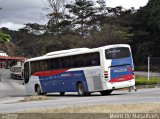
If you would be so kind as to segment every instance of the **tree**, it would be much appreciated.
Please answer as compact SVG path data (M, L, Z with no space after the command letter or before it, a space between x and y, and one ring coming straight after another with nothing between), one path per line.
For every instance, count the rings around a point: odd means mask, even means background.
M99 32L96 32L93 34L92 35L87 41L87 46L90 47L98 47L107 45L123 43L130 43L130 40L133 36L133 34L130 34L127 28L123 27L117 25L105 24Z
M150 56L159 57L160 55L159 49L160 39L159 31L160 32L160 11L160 1L158 0L149 0L148 4L146 6L142 7L138 10L132 14L127 18L130 18L130 21L129 19L127 20L129 24L124 24L131 27L131 32L135 34L133 38L132 46L133 48L135 60L137 64L143 64L149 55Z
M5 42L10 41L11 38L10 35L4 33L0 31L0 43L4 43Z
M46 10L50 11L49 12L47 15L47 16L49 19L47 26L48 29L47 30L48 32L53 33L56 35L60 34L61 30L61 28L64 28L60 26L65 24L63 23L67 23L63 21L65 20L65 16L65 14L64 16L65 10L65 5L66 1L64 0L47 0L47 5L45 9Z
M42 34L45 30L46 25L45 27L45 25L41 25L36 23L27 23L25 27L26 30L28 30L28 33L32 33L38 35Z
M11 38L10 35L3 33L0 29L0 43L4 43L5 42L10 41ZM0 11L2 9L0 6Z
M91 26L87 25L90 20L91 20L91 16L93 16L95 12L94 10L94 6L93 8L94 4L93 1L89 0L75 0L74 3L68 4L67 3L66 7L68 10L71 16L73 16L73 24L75 25L75 29L76 33L77 33L83 37L87 36L88 34L89 29L90 31L90 27Z

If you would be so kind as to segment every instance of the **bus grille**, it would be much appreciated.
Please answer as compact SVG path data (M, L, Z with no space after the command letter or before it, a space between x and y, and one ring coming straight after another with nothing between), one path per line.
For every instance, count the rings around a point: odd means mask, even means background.
M102 88L101 80L100 76L93 76L94 88L94 90L101 90Z

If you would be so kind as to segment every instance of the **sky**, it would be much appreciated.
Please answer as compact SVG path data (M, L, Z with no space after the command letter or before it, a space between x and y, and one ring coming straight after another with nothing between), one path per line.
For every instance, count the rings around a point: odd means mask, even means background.
M24 24L31 23L46 24L48 20L47 19L45 16L46 13L47 12L42 9L45 7L44 1L45 3L45 0L0 0L0 7L2 8L0 11L0 28L2 27L6 27L13 30L17 30L25 26ZM148 1L149 0L106 0L107 6L111 7L122 6L127 9L134 7L135 9L139 9L139 7L142 7L146 5Z

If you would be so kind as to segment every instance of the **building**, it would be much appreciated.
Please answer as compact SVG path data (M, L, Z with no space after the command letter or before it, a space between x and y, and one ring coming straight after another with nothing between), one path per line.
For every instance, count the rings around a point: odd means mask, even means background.
M0 52L0 56L8 56L5 52L1 51Z
M18 57L8 56L5 52L1 51L0 52L0 68L10 68L12 66L17 64L17 62L24 62L25 61L25 57Z

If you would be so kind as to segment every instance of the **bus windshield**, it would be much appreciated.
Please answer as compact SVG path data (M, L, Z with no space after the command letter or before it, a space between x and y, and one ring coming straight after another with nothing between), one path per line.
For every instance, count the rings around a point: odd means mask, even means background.
M105 52L106 59L114 59L125 58L130 56L130 52L129 48L125 47L116 47L118 48L114 48L106 49Z

